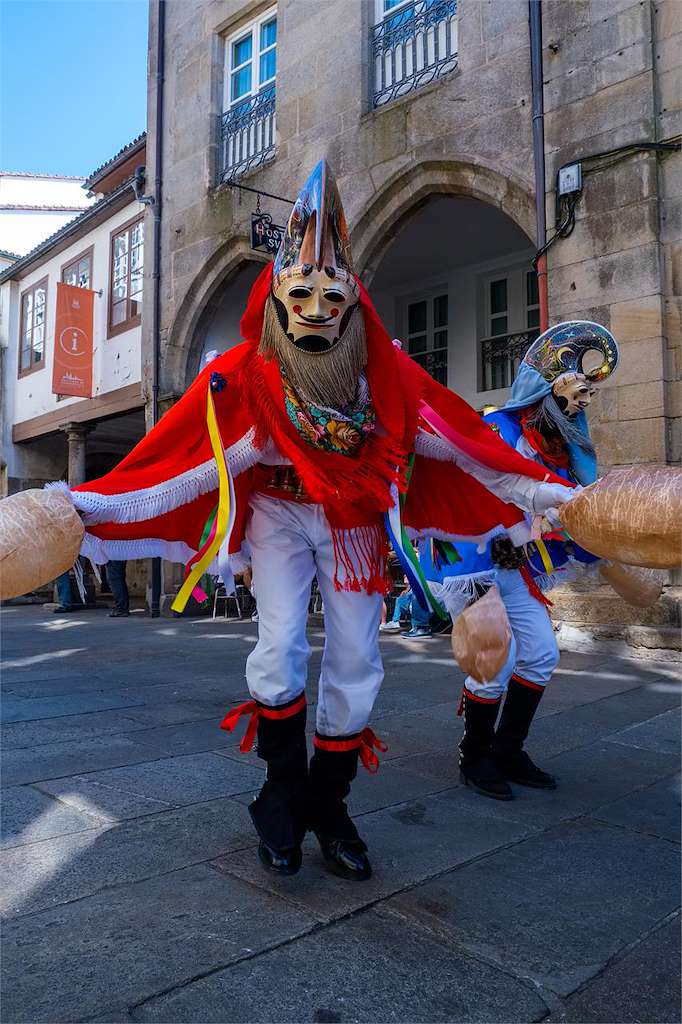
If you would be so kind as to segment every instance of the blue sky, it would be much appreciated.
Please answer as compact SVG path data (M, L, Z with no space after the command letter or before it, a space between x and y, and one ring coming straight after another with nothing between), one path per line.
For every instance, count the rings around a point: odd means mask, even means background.
M147 0L0 0L0 170L87 176L146 128Z

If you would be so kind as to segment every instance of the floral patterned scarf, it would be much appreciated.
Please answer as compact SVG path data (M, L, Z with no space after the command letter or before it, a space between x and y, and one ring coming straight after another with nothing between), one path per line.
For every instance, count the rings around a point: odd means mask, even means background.
M360 375L357 393L353 401L341 410L337 410L315 405L304 399L296 390L282 368L281 372L287 414L299 433L307 443L329 452L346 455L354 455L365 437L374 430L376 419L365 374Z

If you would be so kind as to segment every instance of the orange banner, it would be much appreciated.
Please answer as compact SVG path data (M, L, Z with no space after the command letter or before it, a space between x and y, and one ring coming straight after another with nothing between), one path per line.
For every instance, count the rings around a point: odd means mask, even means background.
M58 282L57 293L52 393L87 398L92 397L93 355L93 333L94 291Z

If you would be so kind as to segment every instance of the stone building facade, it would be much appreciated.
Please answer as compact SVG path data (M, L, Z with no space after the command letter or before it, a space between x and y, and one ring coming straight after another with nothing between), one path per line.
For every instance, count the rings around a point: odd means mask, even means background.
M251 283L268 256L251 246L251 220L257 196L230 186L230 182L292 200L317 160L326 156L338 179L351 232L356 270L368 287L387 326L431 372L479 408L504 401L519 356L538 331L537 284L530 262L537 248L528 3L522 0L393 0L166 0L161 289L161 392L168 403L184 391L207 349L225 349L239 340L238 321ZM592 425L602 466L674 462L680 458L680 152L658 152L650 145L680 138L681 5L675 0L542 0L547 236L554 235L557 170L573 160L582 162L583 188L574 206L575 228L548 249L549 323L572 317L595 318L610 327L622 345L622 364L593 405ZM151 0L148 167L154 166L157 1ZM278 199L261 197L260 209L281 225L289 207ZM143 348L148 366L152 344L145 316Z

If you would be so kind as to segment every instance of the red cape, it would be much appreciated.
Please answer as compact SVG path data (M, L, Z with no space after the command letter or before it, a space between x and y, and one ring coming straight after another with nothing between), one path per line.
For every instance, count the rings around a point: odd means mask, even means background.
M198 549L204 525L217 500L217 482L206 423L206 394L212 375L219 374L226 386L213 394L220 431L233 470L238 516L230 539L229 552L238 552L242 543L253 482L250 465L257 461L257 450L270 436L281 453L291 460L311 497L323 504L330 524L338 530L375 525L392 503L389 489L394 482L404 488L404 470L421 423L418 412L421 401L431 406L457 433L461 449L472 459L494 470L566 484L538 463L526 459L504 443L460 397L432 380L424 370L393 345L363 287L360 300L366 325L368 356L366 375L380 430L374 432L353 456L322 452L305 442L287 417L279 368L274 361L266 362L257 352L272 270L268 265L254 284L240 328L245 341L211 362L198 376L183 397L117 467L104 477L74 488L74 500L87 522L83 552L96 560L158 556L182 562ZM445 538L481 539L500 527L507 528L523 520L519 509L501 501L474 478L451 463L416 455L402 519L409 529Z

